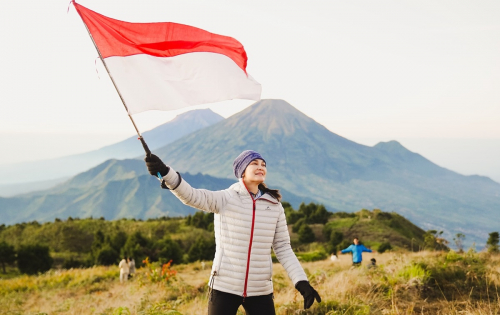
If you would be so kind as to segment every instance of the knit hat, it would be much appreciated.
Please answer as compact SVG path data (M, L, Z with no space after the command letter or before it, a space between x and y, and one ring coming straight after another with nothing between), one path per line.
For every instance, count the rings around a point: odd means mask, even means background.
M245 150L247 151L243 151L234 161L233 164L233 168L234 174L237 178L241 178L247 167L253 160L260 159L264 161L265 162L264 158L257 152L250 150Z

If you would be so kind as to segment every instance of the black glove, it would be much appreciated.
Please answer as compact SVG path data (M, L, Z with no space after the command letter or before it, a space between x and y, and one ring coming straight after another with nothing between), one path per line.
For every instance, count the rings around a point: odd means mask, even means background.
M169 170L169 167L168 167L163 163L159 157L153 154L146 155L146 156L144 160L148 169L148 172L152 175L156 177L159 176L156 174L160 173L162 177L168 174Z
M308 281L303 280L298 282L297 283L295 287L302 295L304 298L304 309L306 309L310 308L313 303L315 298L318 303L321 302L321 298L316 290L310 285Z

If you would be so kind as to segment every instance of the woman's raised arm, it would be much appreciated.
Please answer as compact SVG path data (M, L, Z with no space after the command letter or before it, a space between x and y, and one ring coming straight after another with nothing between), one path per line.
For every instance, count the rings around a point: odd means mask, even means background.
M174 195L182 202L187 205L203 211L218 213L228 201L231 196L229 190L216 191L212 191L204 189L195 189L184 180L182 178L179 173L174 170L170 167L165 165L156 155L152 154L144 159L150 174L157 177L158 172L162 177L162 187L165 187L171 190Z

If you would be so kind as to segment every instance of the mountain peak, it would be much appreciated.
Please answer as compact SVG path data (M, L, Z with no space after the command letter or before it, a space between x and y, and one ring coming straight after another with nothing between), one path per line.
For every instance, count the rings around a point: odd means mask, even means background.
M218 114L207 108L208 109L197 109L182 113L178 115L172 120L166 123L177 123L183 121L188 120L192 122L199 122L207 125L211 125L216 123L224 119L221 115Z
M227 122L234 127L243 126L254 128L268 135L273 134L290 135L299 130L306 132L310 131L311 125L316 125L317 123L284 100L276 99L265 99L257 102L239 113L234 115Z
M409 152L409 150L407 149L397 141L396 140L393 140L385 142L380 142L375 145L374 148L380 149L388 152L395 153L400 152L398 153L405 152Z

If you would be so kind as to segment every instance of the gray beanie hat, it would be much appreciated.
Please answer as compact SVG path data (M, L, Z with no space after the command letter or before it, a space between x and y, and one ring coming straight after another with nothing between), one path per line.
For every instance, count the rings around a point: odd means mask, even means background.
M243 151L238 157L237 156L233 163L233 168L234 174L237 178L241 178L244 172L247 167L253 160L260 159L264 161L265 162L264 158L257 152L250 150L245 150L247 151Z

